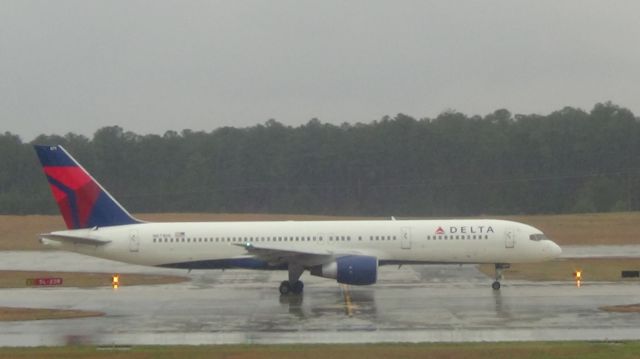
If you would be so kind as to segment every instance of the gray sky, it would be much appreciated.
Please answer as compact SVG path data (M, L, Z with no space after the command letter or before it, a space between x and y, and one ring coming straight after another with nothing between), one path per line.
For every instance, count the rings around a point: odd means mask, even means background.
M417 117L433 117L447 109L482 115L504 107L515 113L547 113L568 105L590 110L595 103L610 100L640 115L640 1L537 0L473 1L300 1L129 1L52 1L0 0L0 131L16 132L27 142L40 133L64 134L70 131L90 136L99 128L113 124L141 134L187 129L210 131L221 126L251 126L271 118L295 126L315 117L326 123L367 122L400 112Z

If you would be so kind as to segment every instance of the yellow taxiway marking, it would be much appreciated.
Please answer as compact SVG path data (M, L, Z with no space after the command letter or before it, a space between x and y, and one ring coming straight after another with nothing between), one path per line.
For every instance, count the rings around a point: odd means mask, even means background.
M344 297L345 305L345 311L346 313L350 318L353 314L353 307L349 290L349 286L344 284L341 284L342 289Z

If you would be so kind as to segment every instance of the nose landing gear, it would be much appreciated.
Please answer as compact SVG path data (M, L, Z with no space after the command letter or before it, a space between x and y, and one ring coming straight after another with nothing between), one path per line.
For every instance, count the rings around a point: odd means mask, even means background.
M492 289L498 291L496 290L500 290L501 286L500 282L503 278L503 271L506 269L510 268L510 264L500 263L496 263L495 266L495 280L492 284Z

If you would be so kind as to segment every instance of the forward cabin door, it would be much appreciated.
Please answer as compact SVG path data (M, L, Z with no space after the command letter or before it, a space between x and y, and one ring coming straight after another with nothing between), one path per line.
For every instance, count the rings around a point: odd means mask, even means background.
M505 248L511 249L515 247L516 236L515 231L515 230L511 228L507 228L505 232Z
M129 236L129 248L130 252L139 252L140 242L139 237L138 230L131 230Z
M411 228L409 227L402 227L401 230L400 238L401 242L401 248L404 249L411 249L412 244L411 241Z

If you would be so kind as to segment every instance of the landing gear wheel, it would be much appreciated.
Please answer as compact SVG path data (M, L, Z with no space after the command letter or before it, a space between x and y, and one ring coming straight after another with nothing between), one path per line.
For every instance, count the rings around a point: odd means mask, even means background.
M303 290L304 285L299 279L305 269L302 265L295 263L288 263L288 281L283 281L280 286L279 290L282 295L293 294L301 294Z
M292 288L291 287L289 283L289 281L282 281L279 287L279 291L281 294L282 295L286 295L290 293Z
M496 263L495 266L495 280L492 284L492 289L498 291L496 290L500 290L501 286L500 282L503 278L503 271L506 269L510 268L510 264L504 263Z
M295 294L301 294L303 291L304 285L302 281L297 281L291 287L291 291Z

